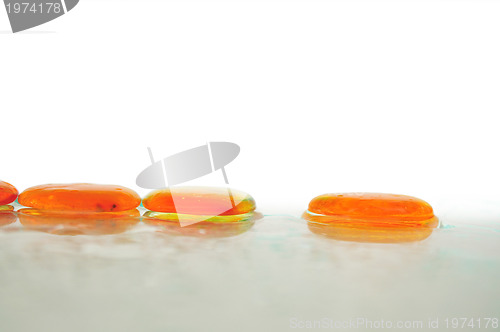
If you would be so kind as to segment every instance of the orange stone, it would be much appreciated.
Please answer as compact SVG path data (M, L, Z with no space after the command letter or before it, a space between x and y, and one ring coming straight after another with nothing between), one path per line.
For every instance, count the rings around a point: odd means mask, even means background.
M18 195L18 191L15 187L10 184L6 182L0 181L0 205L3 205L11 203L16 200L16 199Z
M49 211L27 208L18 211L19 220L24 227L28 229L38 231L59 235L102 235L123 233L139 223L140 219L140 212L136 209L118 212L90 212L68 211Z
M361 242L390 243L410 242L423 240L431 235L434 228L438 226L438 218L434 215L432 207L424 201L410 196L385 194L365 193L351 193L349 194L327 194L314 198L309 205L309 210L303 214L303 218L307 220L309 229L314 233L339 240Z
M144 207L148 209L156 212L189 214L193 215L222 216L246 214L255 210L256 206L255 200L248 194L243 192L225 188L201 187L175 187L173 194L170 189L156 190L147 195L143 200ZM174 197L176 202L182 202L182 211L177 208L174 202ZM239 203L233 204L233 207L226 208L228 205L228 200Z
M111 185L103 185L80 183L74 184L50 184L33 187L26 190L18 197L19 204L41 210L62 211L104 212L119 212L134 209L140 205L141 200L138 194L132 190L121 186Z
M351 193L349 194L328 194L316 197L310 202L308 211L311 219L324 223L331 223L364 226L405 227L437 227L437 219L434 215L432 207L426 202L415 197L400 195L365 193Z
M9 211L13 211L14 209L14 207L10 205L4 205L0 206L0 212Z

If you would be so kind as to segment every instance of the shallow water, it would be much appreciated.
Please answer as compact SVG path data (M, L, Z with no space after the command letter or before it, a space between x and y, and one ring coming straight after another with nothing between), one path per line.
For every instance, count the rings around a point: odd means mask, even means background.
M311 233L305 221L293 216L266 216L240 234L229 237L184 236L140 223L124 233L100 236L61 236L25 229L18 221L0 228L0 331L224 331L287 331L298 325L327 318L336 321L349 321L361 319L376 321L422 321L424 331L429 320L439 320L439 329L445 329L446 319L461 317L478 319L500 317L500 224L492 218L471 221L447 215L444 225L423 241L397 244L360 243L337 241ZM367 326L358 325L358 330L370 330Z

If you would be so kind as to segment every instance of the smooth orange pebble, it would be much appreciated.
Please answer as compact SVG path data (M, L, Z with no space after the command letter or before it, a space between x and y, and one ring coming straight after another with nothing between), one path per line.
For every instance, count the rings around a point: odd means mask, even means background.
M140 197L135 191L121 186L113 185L105 185L81 183L76 183L72 184L50 184L31 187L20 194L18 200L20 204L29 207L42 210L61 211L103 212L119 212L134 209L140 205L141 201Z
M3 205L11 203L16 200L16 199L18 195L18 190L12 185L6 182L0 181L0 205Z
M47 211L29 208L25 208L18 211L19 220L23 226L29 229L59 235L102 235L123 233L140 222L140 212L136 209L118 212L89 212L67 211Z
M0 212L9 211L13 211L14 209L14 207L10 205L1 205L0 208Z
M436 227L434 221L435 217L432 207L426 202L420 199L410 196L400 195L369 193L349 193L347 194L328 194L319 196L315 198L310 202L308 211L319 218L324 217L321 222L328 223L341 223L367 225L374 226L379 224L387 227L414 226L429 227L427 226Z
M246 214L255 210L256 206L255 200L249 194L232 189L208 187L176 187L172 189L174 193L168 188L154 191L148 194L143 200L144 207L155 212L174 213L188 214L195 215L222 216ZM231 200L236 203L231 205ZM176 206L177 205L182 205L182 207ZM174 196L176 204L174 202Z
M309 205L309 210L303 214L303 218L309 221L308 226L312 232L341 240L364 242L377 242L386 243L407 242L423 240L431 235L432 229L437 227L439 222L433 211L432 207L426 202L415 197L400 195L365 193L353 193L349 194L327 194L314 198Z

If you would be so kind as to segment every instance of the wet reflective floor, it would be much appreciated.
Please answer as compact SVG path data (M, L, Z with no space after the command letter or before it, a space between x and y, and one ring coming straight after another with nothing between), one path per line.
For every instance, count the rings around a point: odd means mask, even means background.
M478 318L499 317L500 303L500 224L495 211L490 211L473 220L464 215L444 215L444 225L416 241L397 243L365 243L336 240L311 230L306 221L294 216L269 216L232 226L204 224L181 228L171 224L136 222L121 223L99 222L82 227L70 222L56 224L46 221L43 225L6 216L0 222L0 331L279 331L296 330L297 324L326 319L342 321L363 318L367 320L401 320L424 321L439 319L443 329L446 319L458 317ZM358 326L358 330L371 330L364 326Z

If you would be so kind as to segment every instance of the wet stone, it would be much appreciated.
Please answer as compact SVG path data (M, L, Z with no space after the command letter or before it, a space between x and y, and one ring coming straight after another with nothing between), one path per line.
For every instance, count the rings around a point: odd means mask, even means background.
M111 212L119 212L134 209L140 205L141 201L140 197L135 191L121 186L113 185L106 185L79 183L73 184L49 184L32 187L26 190L20 195L18 200L20 204L29 207L42 210L61 211Z

